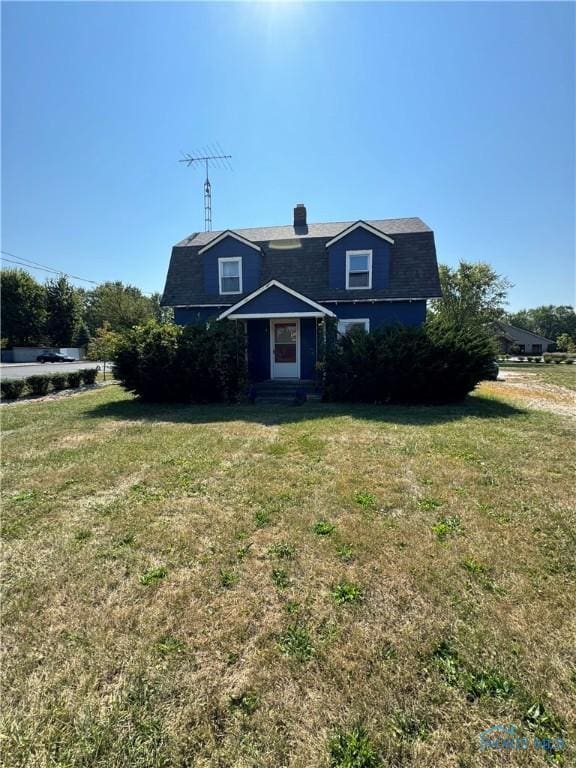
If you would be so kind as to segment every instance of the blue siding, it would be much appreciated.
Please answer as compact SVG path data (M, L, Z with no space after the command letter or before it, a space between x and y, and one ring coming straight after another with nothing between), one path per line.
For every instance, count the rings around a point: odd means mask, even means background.
M209 320L214 319L226 308L224 307L220 308L211 307L209 308L174 308L174 320L176 324L183 325L205 323Z
M300 377L303 379L313 379L315 376L316 350L316 318L302 318L300 321L300 331L301 335L300 342L301 345L300 350Z
M419 326L423 324L426 318L426 300L418 301L377 302L375 303L367 302L332 304L326 304L327 308L331 309L339 318L345 319L370 318L370 330L374 330L379 327L399 323L408 326Z
M315 311L311 306L276 286L272 287L260 294L240 308L234 314L287 313L290 312L298 313Z
M372 289L388 288L390 267L390 243L364 229L357 229L344 237L328 249L329 261L329 288L346 290L346 250L372 250Z
M259 284L261 263L261 253L231 237L227 237L208 251L203 255L204 289L207 295L219 295L218 259L222 257L242 257L242 281L243 293L249 293L256 289ZM233 295L227 295L233 302L237 299Z
M270 344L269 319L255 319L246 321L247 329L248 363L248 373L251 382L258 382L270 379Z

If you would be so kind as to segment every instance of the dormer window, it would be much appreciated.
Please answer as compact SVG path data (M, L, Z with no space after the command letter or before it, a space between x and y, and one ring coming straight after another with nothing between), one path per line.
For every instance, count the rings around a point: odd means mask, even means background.
M346 251L346 289L350 290L357 289L370 289L372 285L372 250L355 250L351 251Z
M220 294L238 294L242 293L242 257L227 257L225 258L219 258L218 262L219 268L219 278Z

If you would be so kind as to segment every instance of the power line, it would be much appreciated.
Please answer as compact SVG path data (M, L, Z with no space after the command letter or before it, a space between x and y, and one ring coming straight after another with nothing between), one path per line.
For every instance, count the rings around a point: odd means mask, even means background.
M18 257L11 253L2 250L0 253L14 257L12 259L2 256L2 261L25 267L31 269L45 271L54 274L62 275L69 278L86 282L96 285L100 285L103 283L72 275L51 267L43 266L36 262ZM139 289L141 294L151 296L158 292L143 291ZM31 266L36 264L39 266ZM18 259L17 261L13 259Z
M96 285L100 284L98 282L67 273L61 270L41 264L37 262L19 257L12 253L2 250L1 249L0 253L4 254L3 261L16 264L19 266L24 266L28 268L40 270L55 274L60 274L71 279L78 280ZM4 258L7 256L13 257L12 259ZM13 259L17 259L19 261L14 261Z

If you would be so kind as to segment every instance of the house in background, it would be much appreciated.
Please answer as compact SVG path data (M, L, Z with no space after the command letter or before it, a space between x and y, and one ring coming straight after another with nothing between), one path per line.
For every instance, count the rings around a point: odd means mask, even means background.
M540 355L551 350L549 348L554 346L554 342L551 340L536 334L500 321L494 321L493 326L494 332L498 342L501 354L505 354Z
M317 358L317 324L325 318L335 318L341 334L356 326L370 330L389 324L421 325L425 321L427 300L441 296L433 231L419 218L308 224L305 205L295 206L292 225L196 233L174 246L161 305L174 308L175 322L181 324L199 323L226 318L246 324L249 375L253 383L273 379L313 379Z

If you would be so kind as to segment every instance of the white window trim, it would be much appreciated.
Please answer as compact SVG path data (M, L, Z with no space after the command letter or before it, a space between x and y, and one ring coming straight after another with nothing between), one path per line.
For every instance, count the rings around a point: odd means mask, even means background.
M240 294L243 292L242 267L242 257L220 257L218 260L219 284L219 291L220 295L225 295ZM222 288L223 270L222 265L226 262L235 262L239 263L239 291L224 291Z
M363 249L359 250L346 250L346 290L370 290L372 287L372 249ZM364 255L368 253L368 270L369 282L368 286L349 286L350 266L350 257L357 255Z
M356 324L363 323L366 332L370 332L370 322L369 318L339 318L337 325L337 333L340 335L345 335L346 331L346 327L350 324Z

